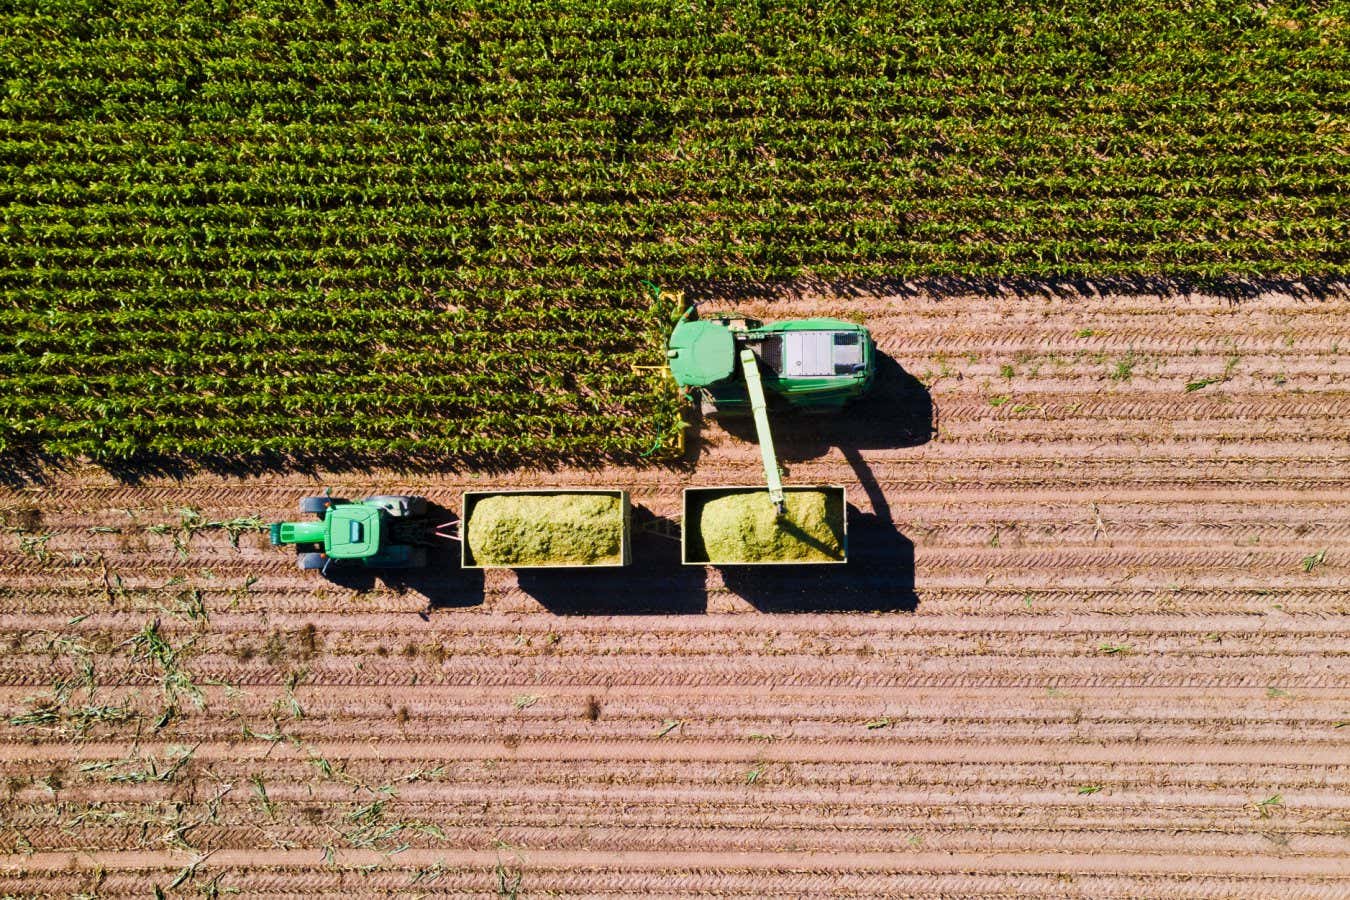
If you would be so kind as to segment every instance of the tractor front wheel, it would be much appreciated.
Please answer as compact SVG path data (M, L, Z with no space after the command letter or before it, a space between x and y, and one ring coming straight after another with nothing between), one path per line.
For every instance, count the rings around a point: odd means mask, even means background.
M321 570L324 566L326 561L324 557L321 553L312 553L302 553L297 556L297 562L299 570Z

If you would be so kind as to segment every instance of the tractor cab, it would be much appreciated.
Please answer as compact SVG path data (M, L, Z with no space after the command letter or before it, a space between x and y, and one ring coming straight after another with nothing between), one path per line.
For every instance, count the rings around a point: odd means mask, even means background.
M287 522L273 523L269 529L272 545L321 545L326 556L332 559L364 559L380 550L382 526L380 511L357 505L344 505L328 509L322 520L311 522Z
M346 505L329 510L324 522L326 533L326 552L330 559L363 559L379 552L382 544L383 520L385 514L380 510L361 505Z
M298 552L298 563L302 569L326 568L330 563L354 563L373 568L414 568L425 565L429 530L425 521L428 505L423 497L376 496L355 503L323 497L309 497L301 501L300 512L316 516L315 520L278 522L271 525L268 533L273 546L294 545Z

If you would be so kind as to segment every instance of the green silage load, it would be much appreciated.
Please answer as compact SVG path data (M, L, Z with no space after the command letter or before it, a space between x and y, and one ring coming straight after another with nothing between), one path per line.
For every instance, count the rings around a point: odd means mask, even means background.
M703 505L699 519L700 534L709 563L798 562L822 562L844 560L844 503L838 491L803 490L786 492L786 514L779 518L767 492L735 493L709 500Z
M479 499L472 508L466 530L470 553L476 564L482 566L568 566L618 564L622 562L623 517L620 496L582 493L548 494L526 494L495 494Z

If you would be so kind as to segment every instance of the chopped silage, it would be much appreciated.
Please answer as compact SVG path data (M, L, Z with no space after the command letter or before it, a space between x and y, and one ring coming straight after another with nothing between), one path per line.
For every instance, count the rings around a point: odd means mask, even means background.
M583 493L558 494L500 494L481 498L473 506L466 529L470 555L479 566L568 566L618 564L622 562L623 519L620 496Z
M786 513L779 517L767 492L738 492L707 501L702 507L699 522L701 540L709 563L800 562L843 561L844 521L843 501L838 491L790 490L786 494Z

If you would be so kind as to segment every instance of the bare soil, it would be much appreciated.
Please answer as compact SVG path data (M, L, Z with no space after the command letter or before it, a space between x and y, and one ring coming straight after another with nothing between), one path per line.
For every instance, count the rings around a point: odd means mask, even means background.
M686 486L759 483L761 462L745 422L696 421L685 467L436 475L354 471L119 481L98 467L76 465L0 493L0 895L169 895L548 896L1344 896L1350 892L1350 644L1350 298L1270 294L1233 301L1198 295L816 295L806 292L741 305L764 318L827 314L868 321L886 358L877 392L843 420L779 417L775 432L791 484L847 487L850 561L846 566L757 570L684 567L669 532ZM453 513L464 490L543 485L625 488L641 508L632 568L594 573L462 571L449 544L426 574L324 580L247 529L236 540L217 522L290 517L299 498L329 485L341 496L419 492Z

